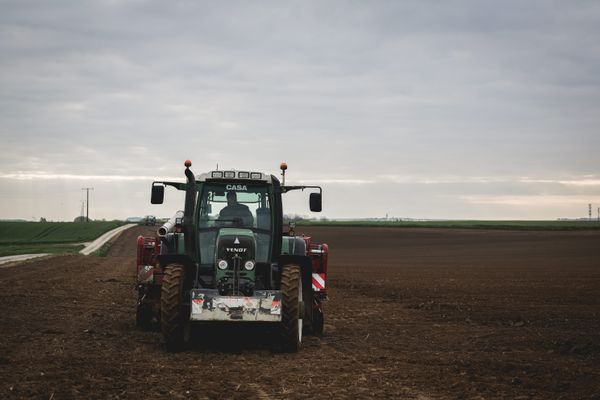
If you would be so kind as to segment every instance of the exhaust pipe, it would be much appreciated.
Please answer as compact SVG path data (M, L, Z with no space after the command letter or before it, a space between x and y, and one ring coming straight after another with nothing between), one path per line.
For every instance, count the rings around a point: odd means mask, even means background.
M181 219L180 220L184 218L184 212L182 211L177 211L168 221L159 228L157 233L159 237L165 237L168 233L172 232L177 222L177 219Z
M185 248L185 251L188 256L193 259L194 255L194 242L195 232L193 224L193 216L196 203L197 192L195 178L194 174L190 169L192 163L190 160L186 160L185 165L186 166L185 173L187 179L186 186L185 203L183 224Z

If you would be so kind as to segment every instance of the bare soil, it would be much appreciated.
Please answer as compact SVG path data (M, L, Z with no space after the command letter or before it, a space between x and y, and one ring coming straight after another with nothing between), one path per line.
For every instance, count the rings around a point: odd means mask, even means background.
M316 241L330 243L330 300L326 305L325 335L321 338L306 337L300 354L275 354L270 351L269 336L259 329L228 325L200 329L195 346L177 354L166 353L159 331L144 331L134 326L135 298L133 279L136 235L151 232L151 228L138 227L125 232L111 247L107 257L61 256L28 262L0 270L0 398L68 399L73 398L131 399L150 398L270 399L357 398L460 399L600 399L600 232L526 232L383 228L306 227Z

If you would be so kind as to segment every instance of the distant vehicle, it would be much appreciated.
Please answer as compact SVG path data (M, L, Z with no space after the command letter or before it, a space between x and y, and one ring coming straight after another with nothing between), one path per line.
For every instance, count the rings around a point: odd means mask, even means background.
M148 215L144 217L144 225L148 225L155 226L156 224L156 217L153 215Z

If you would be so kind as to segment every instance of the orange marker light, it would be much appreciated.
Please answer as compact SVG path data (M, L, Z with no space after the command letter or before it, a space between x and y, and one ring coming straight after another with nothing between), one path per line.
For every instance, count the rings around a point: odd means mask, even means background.
M287 163L283 162L280 165L280 169L284 171L287 170L288 166L287 167Z
M191 160L187 159L189 160L185 160L184 164L186 168L187 166L188 168L192 166L192 164Z

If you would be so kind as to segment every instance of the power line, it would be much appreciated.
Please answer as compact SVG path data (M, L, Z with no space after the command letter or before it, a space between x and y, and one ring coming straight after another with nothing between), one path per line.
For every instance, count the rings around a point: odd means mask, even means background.
M87 207L86 216L86 222L89 222L89 191L95 189L92 187L85 187L87 188L82 188L82 190L86 190L87 199L86 202Z

